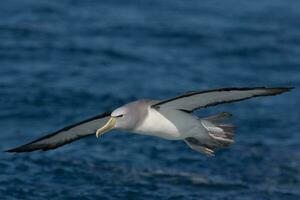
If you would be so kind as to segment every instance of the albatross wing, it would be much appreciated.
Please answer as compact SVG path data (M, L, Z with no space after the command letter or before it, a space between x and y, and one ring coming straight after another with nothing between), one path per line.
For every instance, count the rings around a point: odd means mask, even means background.
M39 150L41 150L45 151L59 147L72 142L83 137L84 137L95 134L96 130L101 127L109 120L110 114L111 113L104 113L102 114L94 117L78 123L64 128L57 131L51 134L45 136L34 141L16 148L5 151L8 152L29 152Z
M255 88L225 88L213 90L202 91L190 92L180 96L170 99L164 100L152 106L157 109L161 108L165 108L183 110L189 112L193 111L200 108L205 108L210 106L214 106L220 104L229 103L243 100L248 99L253 97L264 96L270 96L280 94L288 91L292 89L292 87L270 88L260 87Z

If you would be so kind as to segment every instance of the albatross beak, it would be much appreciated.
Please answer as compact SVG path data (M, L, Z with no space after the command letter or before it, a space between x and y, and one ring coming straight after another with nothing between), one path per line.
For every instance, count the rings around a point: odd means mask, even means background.
M105 125L97 130L96 132L96 136L97 138L102 134L103 134L108 131L114 128L116 123L116 119L113 117L111 117Z

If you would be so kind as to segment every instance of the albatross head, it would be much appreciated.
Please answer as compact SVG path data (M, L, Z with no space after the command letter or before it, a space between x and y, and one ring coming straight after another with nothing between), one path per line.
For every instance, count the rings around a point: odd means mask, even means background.
M108 131L113 129L132 130L137 124L139 120L139 110L137 106L134 106L136 105L132 103L118 108L111 113L111 116L107 123L104 126L97 130L96 135L98 137L102 134Z

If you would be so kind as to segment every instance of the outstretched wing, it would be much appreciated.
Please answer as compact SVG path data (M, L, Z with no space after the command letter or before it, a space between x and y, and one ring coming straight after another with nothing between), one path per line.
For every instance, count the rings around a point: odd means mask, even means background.
M92 135L109 120L110 114L111 113L104 113L102 114L94 117L78 123L64 128L57 131L51 134L45 136L34 141L16 148L5 151L8 152L18 152L16 153L25 152L29 152L38 150L42 150L45 151L59 147L72 142L86 136Z
M162 108L174 109L183 110L189 112L193 111L200 108L205 108L210 106L214 106L220 104L229 103L243 100L248 99L253 97L264 96L268 96L280 94L288 91L292 89L291 87L283 88L270 88L260 87L258 88L225 88L213 90L190 92L186 94L170 99L162 101L152 106L157 109Z

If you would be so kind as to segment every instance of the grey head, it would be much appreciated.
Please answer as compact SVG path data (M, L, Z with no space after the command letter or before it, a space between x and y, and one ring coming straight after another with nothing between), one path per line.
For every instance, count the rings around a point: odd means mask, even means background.
M140 124L147 115L147 110L150 105L152 105L153 101L152 100L142 99L143 100L139 100L132 102L131 102L114 110L111 114L111 118L109 120L104 126L97 130L96 135L97 137L102 134L112 129L116 129L127 130L129 131L132 130Z

